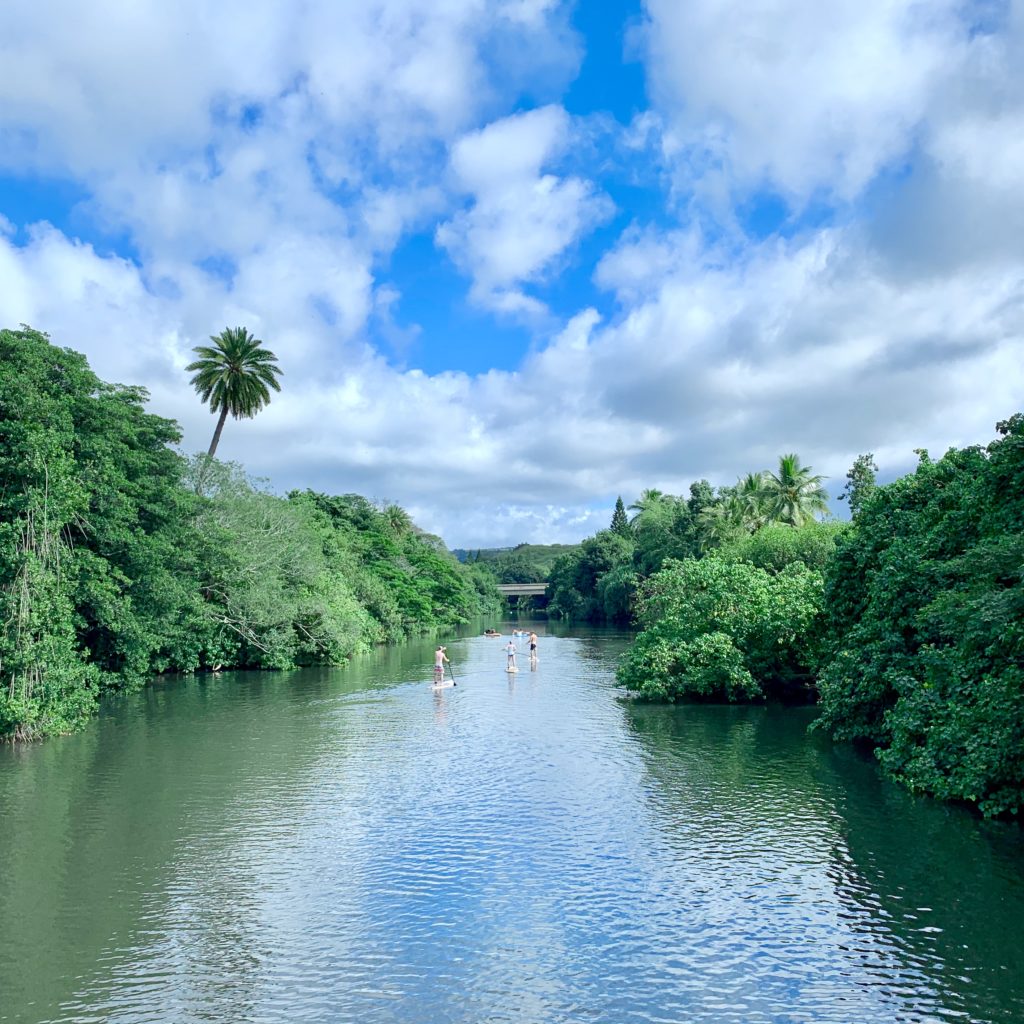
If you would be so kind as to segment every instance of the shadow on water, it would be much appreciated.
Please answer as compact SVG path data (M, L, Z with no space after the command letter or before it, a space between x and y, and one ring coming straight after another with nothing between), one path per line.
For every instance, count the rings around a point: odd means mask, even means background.
M749 901L770 904L784 897L803 904L803 926L794 929L791 954L796 961L817 940L830 961L843 964L846 974L898 1004L908 995L919 1013L923 1001L938 1020L1024 1021L1024 832L1018 824L980 821L968 810L913 795L885 779L872 759L808 731L813 709L705 706L666 708L625 701L626 722L643 749L645 767L655 788L651 798L663 834L682 852L698 845L722 871L722 883L744 890ZM814 927L822 909L833 908L839 933ZM923 1020L905 1006L906 1020Z

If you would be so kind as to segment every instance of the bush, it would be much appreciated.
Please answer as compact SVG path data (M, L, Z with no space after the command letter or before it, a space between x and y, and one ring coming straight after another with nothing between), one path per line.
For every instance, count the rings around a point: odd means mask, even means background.
M813 634L820 612L821 574L797 561L774 575L746 562L731 562L714 556L670 562L641 587L638 618L645 627L627 653L618 676L625 686L650 699L676 699L683 696L710 697L733 701L805 692L810 685L813 662Z
M1024 420L1016 416L999 427L1003 437L985 448L954 449L934 463L924 454L915 472L873 492L865 501L851 530L841 539L826 574L820 726L837 738L865 741L875 746L883 766L912 789L977 803L985 813L1016 812L1024 802Z

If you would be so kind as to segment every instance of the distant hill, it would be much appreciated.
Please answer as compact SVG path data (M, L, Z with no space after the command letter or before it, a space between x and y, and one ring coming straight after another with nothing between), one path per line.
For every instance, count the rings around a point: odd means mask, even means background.
M561 544L541 545L523 543L514 547L479 549L454 549L453 552L460 562L483 564L494 572L500 583L541 582L548 579L552 565L559 556L576 551L578 545Z

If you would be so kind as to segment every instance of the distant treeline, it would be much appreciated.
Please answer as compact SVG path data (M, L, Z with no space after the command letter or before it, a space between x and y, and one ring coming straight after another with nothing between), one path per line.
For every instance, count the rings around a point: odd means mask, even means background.
M0 736L27 738L75 729L92 714L102 694L138 688L158 672L337 664L369 646L452 625L500 608L491 573L456 561L439 538L420 532L400 506L378 506L357 495L330 496L304 490L279 498L235 466L202 456L187 460L173 449L181 437L176 423L145 411L145 389L101 382L80 354L51 344L46 336L28 328L0 334Z
M514 547L482 549L454 549L453 553L463 563L482 566L493 572L498 582L504 584L546 582L558 557L576 552L580 546L576 544L557 544L543 545L522 543Z
M985 815L1018 814L1024 802L1024 417L1017 415L998 425L999 438L987 446L952 450L935 462L923 451L916 471L885 486L876 486L873 458L861 455L848 474L844 498L850 502L852 522L818 521L820 483L791 456L782 458L779 472L753 474L717 492L701 480L684 499L649 490L633 507L632 520L620 504L610 528L585 541L578 552L559 560L551 575L549 610L555 614L635 622L642 630L619 666L619 678L631 690L649 700L747 701L800 696L818 700L822 712L816 724L834 737L867 744L891 774L912 789L975 804Z

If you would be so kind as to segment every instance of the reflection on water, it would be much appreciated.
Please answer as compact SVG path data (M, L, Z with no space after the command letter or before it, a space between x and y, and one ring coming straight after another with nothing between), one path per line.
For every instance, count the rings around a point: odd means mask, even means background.
M572 638L545 622L536 669L506 676L501 642L471 635L448 644L458 687L431 690L432 641L382 650L345 669L169 681L112 709L82 735L0 753L0 1022L171 1021L567 1022L1024 1021L1022 842L1019 827L981 823L962 811L910 796L881 779L872 764L805 733L808 709L654 708L622 701L612 674L625 637L606 630Z

